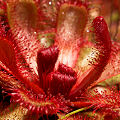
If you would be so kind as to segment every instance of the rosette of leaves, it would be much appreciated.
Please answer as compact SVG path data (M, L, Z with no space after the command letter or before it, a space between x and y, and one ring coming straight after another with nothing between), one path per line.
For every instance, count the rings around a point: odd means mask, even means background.
M5 0L7 1L1 1L0 10L4 11L0 13L0 77L0 84L3 92L2 97L10 96L10 105L1 109L2 113L0 116L3 119L18 119L35 120L39 119L41 120L45 119L49 120L54 119L64 120L67 119L71 120L76 119L80 120L85 119L107 119L110 117L113 119L119 119L120 96L119 89L111 89L109 86L114 85L112 84L104 87L100 87L95 90L91 87L97 87L97 84L107 80L117 81L119 85L120 57L120 44L111 40L106 22L103 17L99 16L94 19L90 24L91 29L89 31L94 35L90 39L85 30L88 22L89 14L89 6L88 2L83 2L79 0L56 0L58 1L50 0ZM4 102L2 101L2 107Z

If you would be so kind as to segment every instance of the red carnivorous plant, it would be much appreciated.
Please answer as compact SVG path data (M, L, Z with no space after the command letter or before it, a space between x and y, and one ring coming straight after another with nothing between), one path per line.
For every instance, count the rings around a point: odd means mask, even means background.
M0 72L0 83L2 91L6 93L7 96L11 96L10 101L10 105L6 108L1 110L2 112L0 115L2 119L23 119L30 120L45 119L49 120L56 119L62 120L63 119L75 120L90 119L107 119L109 116L113 119L119 119L120 111L119 109L120 105L120 97L119 90L102 87L96 87L97 91L91 90L92 87L107 79L112 79L119 78L120 64L120 44L111 40L111 39L107 25L102 15L97 17L90 23L89 28L86 33L86 27L89 20L89 2L82 2L79 0L30 0L8 0L4 1L0 1ZM102 118L95 115L91 117L90 112L99 113ZM9 108L8 115L6 112ZM91 38L88 34L92 34Z

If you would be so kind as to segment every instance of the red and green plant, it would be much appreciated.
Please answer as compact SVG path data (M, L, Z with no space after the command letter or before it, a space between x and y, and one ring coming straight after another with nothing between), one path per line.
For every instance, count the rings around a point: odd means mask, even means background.
M1 101L0 115L2 119L24 119L28 120L47 119L69 120L98 119L120 119L120 95L119 90L120 68L120 41L112 40L108 28L107 24L102 16L91 17L90 14L92 3L91 1L69 0L7 0L5 1L1 0L0 3L0 79L1 93L3 98L9 96L10 102L8 106L8 99L7 102Z

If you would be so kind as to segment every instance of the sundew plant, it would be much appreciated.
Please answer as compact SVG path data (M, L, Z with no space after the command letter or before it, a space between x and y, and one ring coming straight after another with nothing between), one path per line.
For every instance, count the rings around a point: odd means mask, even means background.
M0 120L119 120L120 118L120 52L120 27L119 23L120 19L120 0L0 0Z

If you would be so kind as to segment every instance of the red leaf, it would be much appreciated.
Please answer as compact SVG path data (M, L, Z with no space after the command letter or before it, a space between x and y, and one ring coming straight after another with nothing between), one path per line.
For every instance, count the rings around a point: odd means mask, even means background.
M78 57L80 46L83 42L82 35L83 37L83 32L85 28L87 21L87 11L86 7L82 5L80 6L68 4L64 4L62 5L61 5L58 16L57 28L56 43L59 46L60 50L60 54L56 65L56 69L58 67L59 63L62 63L68 66L73 68L74 67Z
M15 72L16 71L17 73L17 68L16 64L15 53L12 45L6 38L0 37L0 60L4 65L10 69L10 70Z
M73 97L73 95L77 95L76 96L81 94L81 92L85 91L85 89L89 86L95 81L99 78L104 69L104 68L107 64L110 58L111 50L111 40L109 34L109 33L106 22L105 21L103 18L104 17L98 17L94 19L93 22L94 31L96 36L96 44L95 46L99 52L98 54L98 58L97 60L93 58L93 61L95 61L98 63L96 64L92 67L85 73L83 73L83 75L79 77L76 83L73 87L70 93L70 96Z
M39 51L38 54L37 60L38 66L38 70L40 81L40 86L45 90L49 89L48 88L48 80L46 78L47 74L53 71L56 61L57 60L59 51L57 46L51 46L53 47L46 48Z

